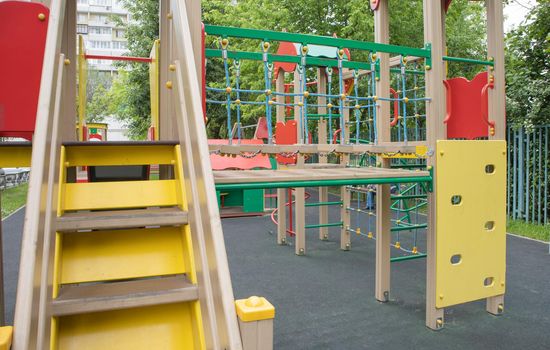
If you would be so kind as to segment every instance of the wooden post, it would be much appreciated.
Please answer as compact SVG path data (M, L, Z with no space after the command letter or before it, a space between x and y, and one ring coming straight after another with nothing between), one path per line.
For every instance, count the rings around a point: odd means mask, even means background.
M490 89L488 97L489 119L495 120L495 131L494 135L490 135L489 139L501 140L505 140L506 135L505 96L504 48L503 15L503 5L501 0L486 0L487 18L488 56L494 60L494 69L489 69L489 76L494 78L494 89ZM496 316L502 314L504 307L504 295L500 295L491 298L487 298L486 311Z
M375 296L378 301L385 302L389 301L390 285L390 261L391 253L390 249L391 239L391 207L390 185L378 185L376 188L376 266L375 289ZM389 7L388 0L381 0L378 8L375 12L375 42L385 44L389 44ZM390 125L390 106L388 101L383 101L377 100L377 106L376 121L377 127L376 131L379 144L380 142L391 142ZM376 83L375 89L377 97L389 98L390 79L389 62L389 54L385 53L376 53L380 62L380 76ZM390 163L388 159L379 158L378 161L382 167L389 167Z
M5 307L4 290L4 286L3 265L4 267L3 258L3 246L2 241L3 237L2 230L2 226L1 203L1 197L2 195L0 191L0 326L5 326Z
M159 140L173 140L177 138L174 116L175 116L174 106L172 102L172 95L165 87L170 75L169 67L173 49L172 36L172 21L169 20L170 6L170 0L160 0L159 8L160 6L159 21L160 27L159 34L160 38L159 61L159 123ZM171 166L163 165L159 165L159 179L169 179L173 177Z
M341 231L340 246L341 250L346 250L344 251L350 250L351 246L350 233L350 213L349 208L351 204L351 193L347 186L341 186L341 198L342 202L341 209L341 216L342 224Z
M324 67L322 67L317 69L317 90L319 94L327 94L327 75ZM318 144L328 144L327 135L327 122L324 117L320 117L318 124ZM329 207L324 205L319 207L319 224L328 224L328 217ZM318 96L317 102L319 106L317 110L317 114L326 114L328 109L324 106L327 104L327 99L323 96ZM319 198L319 202L328 202L328 187L318 187ZM328 240L328 227L319 227L319 240ZM319 156L319 163L323 164L327 162L327 157L323 157Z
M445 114L445 94L442 82L445 76L445 65L443 61L444 43L443 25L444 21L443 1L423 0L424 16L424 34L425 42L431 44L432 50L432 66L426 69L426 96L432 99L426 105L427 123L426 127L428 151L427 166L433 168L433 191L428 193L427 257L426 300L426 326L434 330L442 328L444 320L444 309L436 309L436 196L435 192L437 175L436 159L434 152L437 140L442 140L446 138L445 127L443 121Z
M295 208L295 253L298 255L305 255L306 249L305 224L305 188L294 188ZM303 140L303 126L300 120L300 112L302 107L296 105L300 102L303 102L302 97L296 95L294 99L295 106L294 111L294 117L298 124L297 132L298 134L298 143L304 144L305 140ZM294 73L294 93L302 92L300 88L300 75L297 69ZM296 168L303 168L305 159L303 155L298 154ZM303 83L305 87L305 82L303 82Z
M287 222L286 207L287 197L286 195L287 189L277 189L277 204L278 212L277 219L278 217L277 236L277 242L280 246L286 244L286 230ZM276 98L277 102L276 113L276 118L277 122L285 123L285 106L283 105L285 102L285 96L277 95ZM280 69L277 75L275 91L280 93L284 92L285 74L284 70Z

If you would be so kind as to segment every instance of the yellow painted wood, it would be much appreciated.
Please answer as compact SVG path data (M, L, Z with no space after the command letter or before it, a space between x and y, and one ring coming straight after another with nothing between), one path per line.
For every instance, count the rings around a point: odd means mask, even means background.
M194 302L186 303L162 305L157 306L95 313L62 317L58 319L57 324L58 329L57 350L94 350L99 349L106 350L110 349L125 350L142 350L161 349L165 350L178 349L204 349L204 342L198 331L197 322L198 318L194 311Z
M173 164L174 160L174 146L170 145L157 145L113 146L91 146L87 145L85 146L73 146L67 147L66 166L108 166L131 165Z
M505 290L506 244L506 141L437 141L436 154L437 158L436 169L437 224L436 233L436 307L440 308L489 297L504 294ZM460 204L452 205L452 196L461 196ZM451 257L461 255L460 263L452 264ZM494 165L494 173L486 173L486 165ZM491 229L485 228L488 222L493 222L495 226ZM486 278L492 278L492 284L484 285Z
M13 327L11 326L7 326L3 327L0 327L0 350L8 350L11 348L13 333Z
M31 167L32 148L29 144L29 146L16 146L4 147L0 148L0 168L21 167Z
M82 232L78 233L63 234L60 255L60 270L59 283L63 284L145 277L187 273L184 256L190 248L187 241L189 234L183 232L182 227L166 227L164 228Z
M65 184L64 202L64 210L82 210L134 208L160 206L173 206L179 204L176 195L176 180L160 180L158 181L139 181L117 182L75 183L71 183Z
M59 176L58 198L57 205L57 215L60 216L64 213L65 201L65 185L67 180L66 175L67 170L65 166L66 152L66 148L62 146L60 153Z

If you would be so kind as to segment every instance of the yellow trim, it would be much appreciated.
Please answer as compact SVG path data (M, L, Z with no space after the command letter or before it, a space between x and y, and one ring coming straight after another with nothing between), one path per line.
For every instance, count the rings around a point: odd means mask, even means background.
M65 203L64 210L89 210L112 209L135 208L162 206L173 206L178 204L178 200L176 194L176 180L159 180L157 181L101 182L87 183L69 183L65 185L65 195L62 199Z
M436 203L437 207L436 242L436 307L441 308L498 295L505 294L506 250L506 141L438 141L436 148L437 161L436 166ZM486 165L494 165L494 172L487 174ZM487 222L494 222L494 227L486 229ZM492 278L492 283L484 283L487 278ZM454 196L455 204L451 200Z
M67 166L107 166L130 165L150 165L157 164L166 165L173 164L174 160L173 145L159 146L150 146L140 145L131 147L125 146L72 146L67 148L67 153L66 158Z
M0 156L0 168L19 167L31 167L32 148L29 144L29 146L23 146L3 147Z
M11 346L12 342L13 332L13 327L11 326L6 326L4 327L0 327L0 350L9 350Z
M247 299L236 300L235 303L237 314L240 320L246 322L250 322L271 319L275 318L275 309L273 305L263 297L252 296Z

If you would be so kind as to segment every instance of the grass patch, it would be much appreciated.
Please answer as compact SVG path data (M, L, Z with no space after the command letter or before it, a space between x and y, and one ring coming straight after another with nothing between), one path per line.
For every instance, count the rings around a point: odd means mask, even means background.
M531 238L544 241L546 242L550 241L550 225L537 225L529 223L524 222L519 220L508 219L507 232L512 233L517 235Z
M6 189L0 192L1 198L1 211L2 219L6 217L24 205L25 205L27 197L28 184L23 184L19 186Z

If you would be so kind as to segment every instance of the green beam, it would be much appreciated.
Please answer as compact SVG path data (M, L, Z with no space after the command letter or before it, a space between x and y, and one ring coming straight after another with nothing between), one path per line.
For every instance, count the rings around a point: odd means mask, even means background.
M305 228L308 229L318 228L327 227L341 227L343 224L343 222L338 222L336 223L316 224L309 225L305 225Z
M414 254L416 255L411 255L396 257L390 259L390 262L397 262L409 260L413 260L427 257L427 254Z
M258 52L234 51L227 51L227 57L231 59L260 61L263 61L263 54ZM311 57L307 57L306 62L306 66L329 67L338 67L338 61L335 59L330 59ZM301 56L296 56L269 54L268 57L268 62L272 63L276 62L280 62L300 64L301 62ZM369 63L350 61L342 61L342 66L351 69L370 69L371 65ZM223 58L223 51L219 49L205 49L205 54L207 58Z
M419 224L418 225L402 226L391 227L391 232L404 231L427 228L427 224Z
M494 66L494 62L492 61L474 59L466 58L453 57L447 56L443 56L443 60L445 61L454 62L468 63L473 64L490 66Z
M394 200L398 200L415 199L423 199L427 198L427 195L425 194L420 194L418 195L403 195L391 196L391 199Z
M332 202L325 202L307 203L304 205L307 207L312 207L327 206L340 205L344 203L341 201L334 201Z
M282 188L320 187L356 185L379 184L417 183L424 182L430 183L433 180L431 176L418 176L420 177L382 178L343 179L323 180L302 180L294 181L272 182L259 182L237 183L232 183L216 184L216 190L223 191L238 189L259 189Z
M250 29L209 25L205 25L205 32L209 35L215 35L223 37L227 37L256 39L264 41L282 41L298 43L306 45L309 44L361 50L373 52L387 53L399 55L407 55L427 58L431 57L431 50L423 48L414 48L410 47L359 41L325 36L321 36L302 34Z

